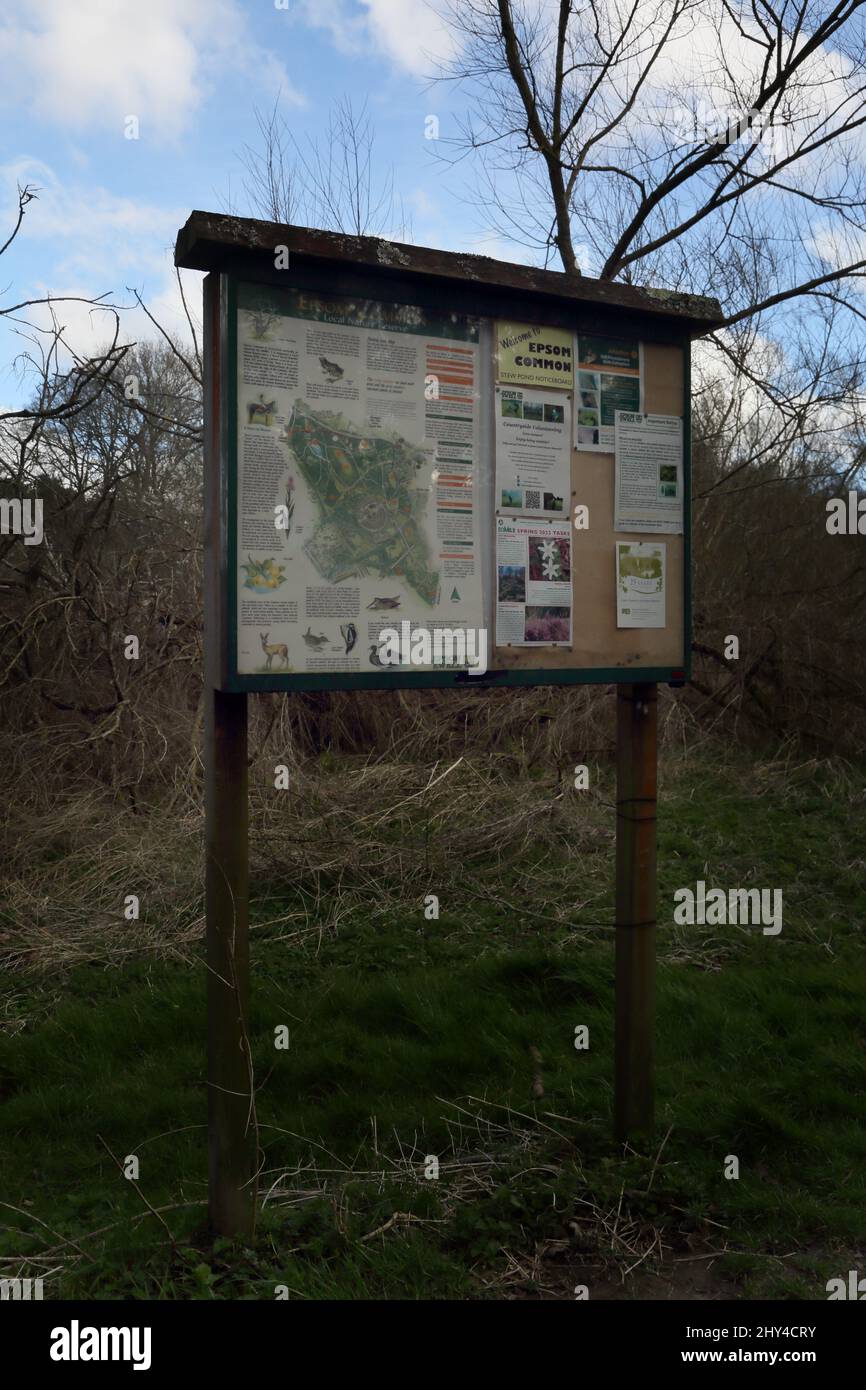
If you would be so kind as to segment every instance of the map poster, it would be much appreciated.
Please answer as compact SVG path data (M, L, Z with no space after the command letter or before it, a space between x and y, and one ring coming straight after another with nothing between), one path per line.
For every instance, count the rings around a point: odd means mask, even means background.
M574 336L572 330L498 320L496 324L496 375L500 384L558 388L572 391L574 383Z
M615 509L614 530L679 534L683 532L683 423L681 417L618 411L616 417L615 472Z
M495 390L495 508L504 512L563 516L566 512L570 489L571 447L571 398L563 393L535 389L497 386Z
M499 517L496 521L496 646L570 646L572 641L571 535L569 523Z
M641 349L640 343L580 334L578 338L578 383L575 395L575 447L582 450L613 453L615 448L615 414L617 410L639 412L642 408Z
M617 628L664 628L666 624L666 544L653 542L616 542Z
M239 674L369 672L382 667L383 630L478 632L483 626L479 520L475 484L478 461L478 322L452 315L436 320L417 307L246 285L239 287L236 529L237 669ZM424 644L409 644L405 650L424 654Z

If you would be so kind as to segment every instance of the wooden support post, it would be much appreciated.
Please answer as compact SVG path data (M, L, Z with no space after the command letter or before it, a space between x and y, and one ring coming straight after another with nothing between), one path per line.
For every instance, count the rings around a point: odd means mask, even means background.
M208 1162L209 1222L213 1233L225 1236L251 1236L255 1228L257 1147L249 1033L247 695L221 692L205 686L205 792L207 983L208 1057Z
M654 1036L656 943L657 686L653 683L619 685L617 692L617 792L616 859L615 1074L614 1125L616 1139L623 1140L652 1131L654 1116Z

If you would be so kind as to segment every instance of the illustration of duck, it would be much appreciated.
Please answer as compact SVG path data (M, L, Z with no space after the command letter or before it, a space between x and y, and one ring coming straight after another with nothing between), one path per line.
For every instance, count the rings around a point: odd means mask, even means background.
M385 663L383 663L380 657L378 646L375 644L369 648L369 660L371 664L377 667L384 667Z
M307 632L303 634L303 639L307 645L315 650L319 650L330 639L325 635L319 635L313 634L310 627L308 626Z
M375 597L367 606L368 610L376 611L386 609L397 609L400 605L400 596L393 597Z

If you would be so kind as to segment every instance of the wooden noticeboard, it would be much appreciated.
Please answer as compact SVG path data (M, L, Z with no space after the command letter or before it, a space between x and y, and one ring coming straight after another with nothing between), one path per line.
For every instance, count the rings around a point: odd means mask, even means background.
M718 302L370 239L196 212L177 236L176 264L204 271L205 443L205 859L207 947L209 1218L214 1233L249 1236L254 1229L259 1158L249 1020L247 692L604 682L617 684L616 988L613 1129L619 1141L653 1128L657 682L688 679L690 643L689 341L722 322ZM369 615L400 596L394 621L409 590L431 607L467 606L491 635L484 676L457 669L340 669L339 629L346 658L378 628ZM648 536L614 529L616 516L645 522L631 506L615 511L614 460L602 419L604 395L620 404L617 426L634 498L647 494L660 514L682 490L682 533L664 532L667 579L662 613L653 555L629 556L616 581L615 547ZM533 518L547 533L522 537L527 564L511 563L517 543L509 534L496 552L503 511L519 506L563 513L563 521ZM287 549L272 543L270 513L283 498L300 544ZM444 542L428 566L429 545L406 546L436 500L435 536ZM417 389L422 370L449 409L421 406ZM495 456L514 464L523 440L522 473L497 478ZM510 393L530 371L541 378L519 401ZM295 512L295 463L304 480L305 504ZM288 670L296 643L305 643L304 670ZM538 488L553 452L557 487ZM533 422L551 426L535 454ZM274 318L279 327L268 351L258 352ZM648 612L656 626L618 627ZM643 387L636 407L633 379L637 359ZM643 495L647 457L659 464ZM584 354L568 364L569 342L582 343ZM588 508L589 525L575 528L576 508ZM658 435L674 436L676 466ZM556 431L571 409L573 437ZM563 606L571 617L565 640L560 634ZM378 495L370 466L384 470ZM402 514L399 528L389 523L389 508ZM497 645L504 631L519 644Z
M179 239L178 263L213 268L206 284L208 379L215 406L208 448L208 528L215 541L208 590L219 638L210 675L218 689L241 691L681 681L690 675L690 536L689 341L719 318L716 301L669 296L490 261L257 222L194 213ZM297 439L289 440L296 400L313 389L296 366L305 349L296 332L277 327L274 347L258 349L249 334L319 314L320 332L306 319L308 352L316 354L317 387L329 412L349 411L364 364L345 325L358 323L358 336L378 331L383 361L393 380L403 359L417 372L424 353L401 354L392 326L399 321L410 345L438 344L446 371L449 332L457 352L472 357L475 418L473 496L478 515L476 567L481 589L481 624L489 636L484 676L457 669L371 668L374 631L367 601L406 601L406 583L367 584L347 567L328 574L321 505L314 523L307 499L306 535L295 543L295 557L319 548L320 588L293 590L294 568L278 545L257 547L266 518L238 519L245 468L273 483L270 498L282 501ZM641 345L642 411L683 419L683 532L657 536L667 548L664 627L618 628L614 555L617 541L646 541L648 536L614 530L614 454L572 447L566 520L578 505L588 507L589 527L571 530L571 638L566 644L521 646L500 643L496 620L494 399L497 383L496 324L546 326L557 353L570 335L590 334ZM441 617L447 620L446 599L463 591L443 570ZM341 670L340 632L345 629L353 649ZM273 268L277 247L288 247L287 268ZM343 595L328 607L327 587ZM370 573L386 573L380 554ZM260 566L250 587L248 567ZM279 597L263 592L277 583ZM431 348L426 365L439 360Z

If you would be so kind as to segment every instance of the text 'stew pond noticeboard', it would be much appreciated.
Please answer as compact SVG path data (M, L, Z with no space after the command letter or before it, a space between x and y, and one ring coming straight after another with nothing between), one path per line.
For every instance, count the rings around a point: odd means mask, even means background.
M275 274L272 256L220 244L210 224L224 222L227 242L244 238L242 220L193 214L178 262L212 270L206 285L206 372L208 389L206 594L220 634L210 678L223 690L390 688L426 686L683 680L689 669L689 341L713 319L704 300L673 312L633 287L613 287L484 260L389 244L282 227L291 252L289 270ZM208 219L208 237L197 236L196 218ZM293 243L316 238L295 258Z

